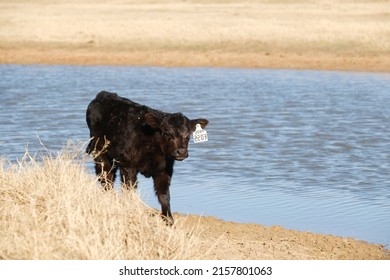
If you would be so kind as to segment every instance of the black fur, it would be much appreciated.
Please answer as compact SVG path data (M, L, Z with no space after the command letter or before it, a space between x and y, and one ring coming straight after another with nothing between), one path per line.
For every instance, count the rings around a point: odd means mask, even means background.
M122 182L126 188L136 187L137 177L138 172L147 177L152 177L154 181L154 189L162 208L162 215L173 222L170 206L170 195L169 188L175 160L184 160L188 155L188 144L190 136L198 122L204 128L209 122L205 119L198 119L190 120L181 113L165 113L134 102L110 92L102 91L89 104L86 115L86 119L90 132L91 140L87 148L87 153L93 154L95 163L95 170L104 189L111 189L115 180L117 170L119 169Z

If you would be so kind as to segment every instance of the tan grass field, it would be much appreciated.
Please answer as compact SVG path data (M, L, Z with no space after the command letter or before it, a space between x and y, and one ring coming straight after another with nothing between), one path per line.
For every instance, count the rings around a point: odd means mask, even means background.
M211 66L354 70L367 71L390 71L390 1L348 0L344 1L326 0L162 0L125 0L71 0L67 1L55 0L39 0L35 1L23 0L0 0L0 63L27 63L109 65Z
M88 172L85 164L87 159L78 146L74 145L72 149L67 148L58 155L48 155L38 159L27 154L19 163L10 163L5 159L0 160L0 259L51 259L55 260L72 259L114 260L133 259L151 260L162 259L174 260L215 259L302 259L370 259L374 260L389 259L389 251L384 250L383 246L347 238L288 230L278 226L268 227L252 224L242 224L227 222L211 217L184 216L174 212L175 225L170 227L165 224L156 211L144 205L137 192L103 191L94 175Z
M108 193L97 187L96 180L92 175L87 173L78 153L69 152L54 156L46 156L40 164L27 154L18 164L9 165L3 160L0 167L0 259L162 259L189 259L202 257L196 249L200 232L197 227L187 228L181 225L182 221L178 219L178 227L167 227L155 210L148 208L134 191L121 193L113 191Z

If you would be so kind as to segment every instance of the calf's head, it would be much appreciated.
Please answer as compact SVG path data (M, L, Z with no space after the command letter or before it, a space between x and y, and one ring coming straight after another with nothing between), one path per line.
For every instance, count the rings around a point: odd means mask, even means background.
M161 135L161 142L160 140L161 149L164 151L165 155L175 160L181 161L188 157L188 143L191 135L195 130L197 124L200 124L202 128L205 128L208 123L208 119L195 119L191 120L186 117L181 113L167 114L162 114L150 112L150 113L145 114L145 124L159 131Z

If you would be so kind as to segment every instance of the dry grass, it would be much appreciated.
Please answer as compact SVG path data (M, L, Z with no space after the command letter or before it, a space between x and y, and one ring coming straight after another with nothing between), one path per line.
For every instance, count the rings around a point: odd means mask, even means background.
M174 227L167 227L158 215L151 215L153 211L144 205L136 192L106 192L98 188L96 177L88 173L79 152L71 152L69 150L56 156L46 156L37 161L27 153L20 162L12 164L3 159L0 163L0 259L189 259L204 258L196 249L200 232L197 228L190 229L180 225L180 217Z

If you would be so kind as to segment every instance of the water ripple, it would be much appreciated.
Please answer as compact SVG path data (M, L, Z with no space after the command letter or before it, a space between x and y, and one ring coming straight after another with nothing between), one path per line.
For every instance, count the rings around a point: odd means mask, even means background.
M204 117L210 120L208 127L209 143L190 144L190 158L175 165L175 175L172 181L172 206L174 211L217 216L226 220L284 226L289 228L347 236L374 242L390 244L390 153L388 147L390 140L390 74L276 70L191 68L39 66L0 65L0 95L0 154L14 160L23 156L26 145L32 153L45 153L41 141L49 150L60 150L68 140L87 141L89 133L85 121L85 109L90 100L101 90L109 90L150 106L170 112L182 111L190 118ZM140 177L140 191L149 205L158 207L151 180Z

